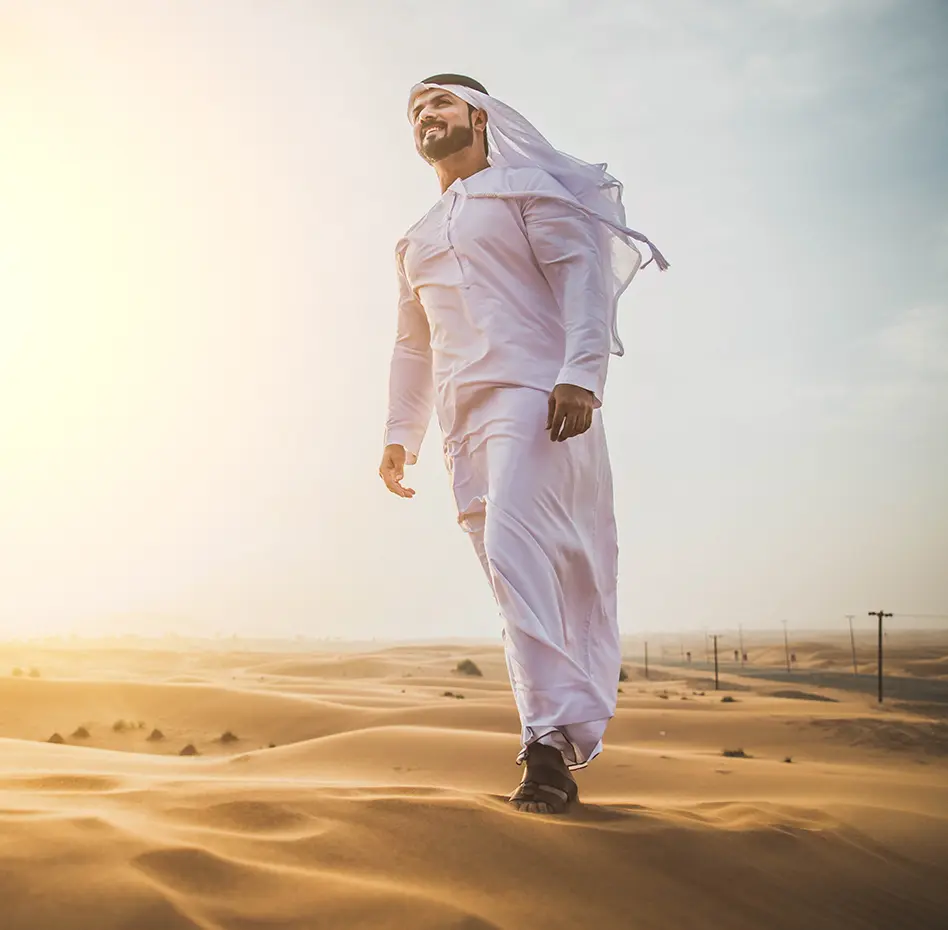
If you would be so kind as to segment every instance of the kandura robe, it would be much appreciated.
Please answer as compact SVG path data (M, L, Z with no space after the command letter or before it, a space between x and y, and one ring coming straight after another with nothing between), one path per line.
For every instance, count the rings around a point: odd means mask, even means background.
M621 656L616 611L617 545L610 464L600 410L609 359L612 309L604 282L602 234L595 221L571 206L571 194L542 169L491 167L453 183L429 212L402 237L396 249L399 289L397 336L392 358L385 442L404 445L409 465L416 460L434 406L461 527L468 532L501 612L507 667L522 725L520 762L535 739L559 747L571 768L581 767L600 752L606 725L615 711ZM597 408L589 431L562 442L552 442L546 429L548 394L558 382L592 390Z

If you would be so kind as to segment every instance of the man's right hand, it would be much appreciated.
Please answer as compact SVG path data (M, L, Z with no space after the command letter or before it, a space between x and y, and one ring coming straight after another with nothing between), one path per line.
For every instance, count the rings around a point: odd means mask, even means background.
M390 444L384 448L381 464L379 470L379 474L386 486L393 494L405 498L412 498L416 492L412 489L402 486L401 482L404 477L404 470L406 459L406 452L403 446L399 444Z

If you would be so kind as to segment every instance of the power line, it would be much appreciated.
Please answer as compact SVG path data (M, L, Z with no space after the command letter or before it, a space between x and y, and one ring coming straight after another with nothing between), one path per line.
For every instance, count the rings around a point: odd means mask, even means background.
M897 613L893 615L899 618L926 619L948 619L948 614L916 614ZM893 617L892 613L888 615Z

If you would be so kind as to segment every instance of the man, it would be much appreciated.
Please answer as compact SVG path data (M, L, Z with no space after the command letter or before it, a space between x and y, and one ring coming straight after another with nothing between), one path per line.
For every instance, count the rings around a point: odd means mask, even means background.
M590 165L554 149L519 113L490 96L481 83L461 75L443 74L430 77L410 91L409 112L416 148L437 174L443 196L399 242L396 250L399 290L397 335L391 364L389 412L380 475L392 493L410 499L415 492L402 484L405 466L415 462L434 406L443 435L443 449L462 526L470 535L501 612L507 666L522 725L519 764L526 762L524 777L509 801L521 811L563 813L579 795L571 771L583 767L601 751L605 727L615 711L621 654L616 614L617 549L610 467L600 412L610 351L622 354L615 324L616 301L641 263L633 241L651 242L625 226L620 184L599 165ZM665 268L664 258L652 247L655 263Z

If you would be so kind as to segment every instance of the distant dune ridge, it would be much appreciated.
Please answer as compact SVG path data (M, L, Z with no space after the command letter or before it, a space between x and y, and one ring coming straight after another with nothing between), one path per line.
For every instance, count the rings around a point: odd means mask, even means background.
M413 930L548 927L660 930L844 930L848 927L930 928L942 925L948 896L948 704L891 702L879 708L868 693L816 685L804 676L750 677L728 663L718 693L703 663L690 668L653 654L648 681L636 656L625 657L626 678L603 755L578 776L583 803L566 817L518 814L503 801L523 773L514 763L519 725L499 646L439 643L313 654L298 649L153 648L21 643L0 645L0 923L3 930L248 930L254 928ZM916 649L892 654L897 674L948 683L948 636L929 633ZM847 641L812 637L794 646L801 671L845 668Z

